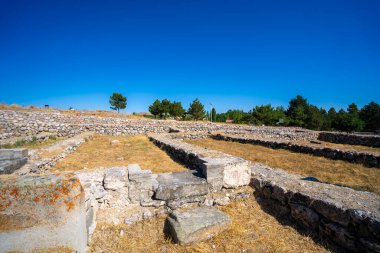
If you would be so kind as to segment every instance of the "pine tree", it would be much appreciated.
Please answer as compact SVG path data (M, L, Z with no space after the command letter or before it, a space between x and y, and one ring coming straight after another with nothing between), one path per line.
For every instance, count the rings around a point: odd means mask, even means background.
M205 116L204 105L197 99L195 99L190 105L188 112L192 117L195 120L199 120L204 119L206 115Z
M110 98L109 102L111 106L110 108L113 110L117 110L119 114L119 111L121 109L125 109L126 107L127 101L126 103L127 99L128 98L124 97L121 93L118 93L114 92L110 97Z

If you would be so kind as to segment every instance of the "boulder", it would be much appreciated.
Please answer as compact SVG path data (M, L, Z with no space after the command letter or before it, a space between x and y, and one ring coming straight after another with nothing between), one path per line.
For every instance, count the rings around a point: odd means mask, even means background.
M166 231L172 238L176 243L183 244L187 244L194 243L206 240L229 228L231 224L231 220L230 217L217 209L216 208L204 206L187 211L181 212L175 211L169 215L166 221L165 227Z

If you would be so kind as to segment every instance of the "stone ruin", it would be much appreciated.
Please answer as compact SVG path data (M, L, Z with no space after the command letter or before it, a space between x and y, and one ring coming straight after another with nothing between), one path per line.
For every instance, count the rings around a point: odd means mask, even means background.
M158 131L148 134L150 140L176 160L186 165L190 170L182 172L156 174L135 164L124 167L114 167L88 171L78 171L56 175L31 175L34 167L30 165L24 176L9 175L0 180L0 252L15 251L23 251L64 249L75 252L84 252L99 219L105 219L115 224L123 222L128 224L157 215L167 214L166 229L176 243L185 244L207 239L228 228L231 222L229 217L211 206L226 205L232 200L250 197L253 193L258 202L273 215L291 217L295 223L325 240L338 249L355 252L380 252L380 197L375 194L329 184L302 180L302 176L291 174L284 171L259 164L251 163L241 158L202 148L183 142L183 138L201 138L213 136L217 138L231 138L231 134L238 134L242 136L248 132L257 131L262 137L297 138L297 131L301 131L299 138L317 139L317 133L295 129L272 128L268 129L230 126L201 125L181 122L176 127L159 123ZM18 160L8 172L15 170L20 162L25 163L26 151L13 150L0 157L6 161ZM214 128L222 129L223 135L209 135ZM102 121L102 119L84 118L86 122ZM242 142L249 139L241 137L233 140ZM187 211L181 211L181 207L192 207ZM193 133L185 133L184 128L193 130ZM43 165L45 172L49 170L49 165ZM66 119L66 123L73 119L57 116ZM149 122L149 128L156 123ZM96 130L100 125L92 125ZM62 135L71 136L63 131ZM17 123L11 126L18 127Z

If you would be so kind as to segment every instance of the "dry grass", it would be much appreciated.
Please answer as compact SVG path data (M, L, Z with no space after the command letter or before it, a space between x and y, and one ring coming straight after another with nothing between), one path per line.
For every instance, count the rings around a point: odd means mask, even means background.
M357 145L341 144L319 141L321 144L315 144L305 141L293 141L290 143L302 144L311 146L316 147L324 147L337 149L344 150L348 150L353 151L351 150L358 151L363 151L376 153L380 153L380 148L376 147L370 147Z
M365 190L374 192L380 195L380 169L374 168L368 168L358 164L354 164L337 160L332 160L322 157L318 157L306 154L297 153L286 150L268 148L257 145L247 144L243 144L235 142L220 141L211 139L203 139L201 140L189 140L186 142L207 148L216 150L236 156L241 157L249 161L263 163L275 168L280 168L292 173L314 177L322 181L332 183L345 185L360 190Z
M74 152L56 164L53 169L58 171L77 170L85 168L91 169L97 167L126 166L129 164L138 163L143 169L151 169L153 173L161 173L187 170L186 168L172 160L166 153L154 145L145 135L131 136L110 136L96 135L83 144ZM117 140L121 143L115 145L111 145L111 140Z
M252 197L246 200L236 201L220 209L228 214L232 219L232 224L231 228L213 238L201 243L184 246L172 243L169 239L166 239L163 230L165 217L155 218L137 223L130 226L124 224L118 225L99 224L93 236L89 252L245 252L249 253L260 252L329 252L324 247L316 243L309 237L298 232L292 227L281 224L272 216L263 211L260 205ZM126 233L122 236L119 234L122 229Z

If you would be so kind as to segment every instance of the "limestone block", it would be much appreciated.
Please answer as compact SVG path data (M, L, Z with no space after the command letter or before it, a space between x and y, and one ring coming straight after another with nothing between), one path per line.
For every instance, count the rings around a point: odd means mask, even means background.
M229 228L231 224L231 221L228 215L225 214L217 209L212 207L208 207L204 206L187 211L183 212L175 211L169 215L166 221L166 232L170 234L174 241L180 244L188 244L203 241L208 239Z
M157 178L158 183L158 187L155 194L155 199L166 200L176 200L196 196L202 196L208 194L208 186L207 181L195 172L193 171L185 171L179 172L167 173L159 174Z
M112 190L114 191L127 187L129 182L128 177L128 168L126 167L110 167L112 168L107 168L105 172L104 183L104 188L107 190Z
M58 248L66 248L72 251L85 252L85 248L87 244L86 216L84 192L79 180L71 174L64 174L59 176L51 175L48 176L20 177L16 179L9 179L0 182L0 198L4 200L0 204L0 252L14 251L27 252L32 252L36 250L44 250L53 252Z
M153 196L153 181L152 172L149 170L141 170L141 169L138 164L133 164L128 166L129 190L128 188L129 198L132 203L143 202L147 202L151 201L151 197Z
M202 159L206 162L202 165L203 173L207 179L207 180L212 186L213 190L219 190L223 187L228 188L235 188L241 186L248 185L250 181L251 175L251 170L249 164L249 162L243 159L236 157L228 156L223 157L211 158L206 158Z
M0 161L7 160L21 159L27 157L28 155L28 149L0 149Z

